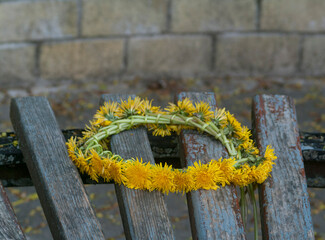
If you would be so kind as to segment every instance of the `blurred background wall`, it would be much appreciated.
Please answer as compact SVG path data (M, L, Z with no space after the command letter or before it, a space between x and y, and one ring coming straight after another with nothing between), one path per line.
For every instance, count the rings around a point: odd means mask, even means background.
M1 87L23 87L37 84L41 80L53 84L61 80L86 81L95 80L126 79L136 76L146 79L158 78L216 76L222 77L229 76L278 76L283 77L308 76L321 77L325 76L325 1L319 0L139 0L0 0L0 75Z

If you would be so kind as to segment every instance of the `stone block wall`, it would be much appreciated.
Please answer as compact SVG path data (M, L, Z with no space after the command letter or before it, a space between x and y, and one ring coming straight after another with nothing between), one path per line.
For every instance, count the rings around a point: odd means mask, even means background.
M154 77L241 76L279 76L283 77L308 76L324 77L325 71L325 0L166 0L0 0L0 81L3 87L20 82L22 86L34 83L41 79L50 81L69 80L123 79L131 76Z

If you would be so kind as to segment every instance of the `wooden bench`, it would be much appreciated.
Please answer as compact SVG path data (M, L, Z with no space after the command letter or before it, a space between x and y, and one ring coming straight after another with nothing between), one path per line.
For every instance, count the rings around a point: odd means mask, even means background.
M90 179L81 178L78 171L69 158L66 150L65 139L48 102L45 97L28 97L12 99L10 113L13 126L18 137L23 159L19 154L2 157L0 163L0 174L4 173L1 179L5 186L22 185L30 185L29 177L35 187L54 239L104 239L103 232L91 206L83 184ZM271 177L259 187L263 239L314 239L314 235L305 173L294 104L291 98L284 96L260 95L254 98L252 114L254 135L258 148L263 152L269 144L273 146L278 157ZM193 239L246 239L235 186L227 186L216 190L200 190L188 193L187 198ZM128 189L121 185L115 186L126 239L174 239L173 229L169 219L165 201L162 193ZM189 166L199 158L203 163L220 156L227 156L226 150L216 141L195 131L185 130L179 137L181 166ZM142 157L144 161L154 163L155 159L150 146L155 143L150 142L145 128L140 128L126 131L112 137L111 142L112 151L124 157ZM0 239L26 239L15 215L1 183L0 185ZM217 104L213 93L180 93L177 98L181 99L188 97L194 101L204 101L215 107ZM103 95L100 102L111 100L118 101L129 96L115 94L113 95ZM9 171L16 171L16 177L11 175ZM17 176L25 180L17 181ZM26 162L28 173L24 167ZM7 169L5 174L1 168Z

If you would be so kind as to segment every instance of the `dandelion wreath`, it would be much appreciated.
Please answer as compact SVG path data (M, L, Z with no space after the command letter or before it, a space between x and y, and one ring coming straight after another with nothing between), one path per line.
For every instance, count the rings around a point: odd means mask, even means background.
M253 183L262 183L269 176L276 157L271 147L268 145L263 156L259 156L259 151L254 145L250 130L239 123L234 116L224 109L214 109L206 102L193 103L187 98L176 103L171 103L163 110L159 107L153 106L151 100L137 98L119 102L107 102L98 110L90 124L83 133L83 137L78 139L72 137L67 143L69 156L82 173L88 174L90 178L96 181L101 178L108 182L112 180L118 184L123 184L130 189L157 190L167 194L171 192L187 192L199 189L216 189L222 186L233 184L242 187L246 187ZM199 159L191 166L181 169L175 169L170 165L154 164L142 162L142 159L135 158L131 159L124 159L120 156L113 153L109 150L109 137L120 132L143 125L147 127L154 135L163 137L170 135L174 132L178 134L184 129L195 129L212 136L226 147L230 158L219 158L213 159L207 164L202 164Z

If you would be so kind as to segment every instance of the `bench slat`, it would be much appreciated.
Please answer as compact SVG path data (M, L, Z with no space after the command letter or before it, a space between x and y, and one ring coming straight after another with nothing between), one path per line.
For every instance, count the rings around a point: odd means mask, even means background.
M0 182L0 239L26 239L26 238L19 224L6 193L2 184Z
M26 163L30 173L46 216L51 232L54 239L104 239L100 225L91 207L86 193L84 187L77 170L68 156L63 135L57 123L53 112L46 98L42 97L29 97L13 99L11 103L11 118L14 129L17 134L24 157Z
M201 189L196 191L189 192L187 195L189 212L193 239L246 239L243 225L236 191L234 186L225 186L227 187L222 187L217 190L205 190ZM228 156L227 152L220 142L218 142L209 136L200 134L197 131L183 130L181 134L181 146L182 154L181 159L183 167L192 166L195 161L201 160L202 164L207 163L212 159L217 159ZM199 102L201 101L208 102L215 110L216 104L214 93L180 93L177 100L181 100L186 97L195 102Z
M262 231L263 239L314 239L313 227L305 174L299 138L299 134L294 104L292 99L286 96L276 95L259 95L254 98L253 105L253 111L254 131L258 148L264 153L266 146L270 144L275 149L275 153L278 158L271 174L272 176L263 183L259 189L262 220Z
M162 193L156 191L150 192L141 190L129 189L122 185L115 184L115 187L123 224L126 238L131 239L174 239L171 223L169 219L166 204ZM118 154L126 159L138 157L143 159L143 162L149 162L154 163L154 159L149 142L146 129L142 127L136 129L123 132L111 137L111 146L112 152ZM115 101L120 102L121 99L126 100L130 95L119 94L108 94L101 97L101 105L106 101Z

